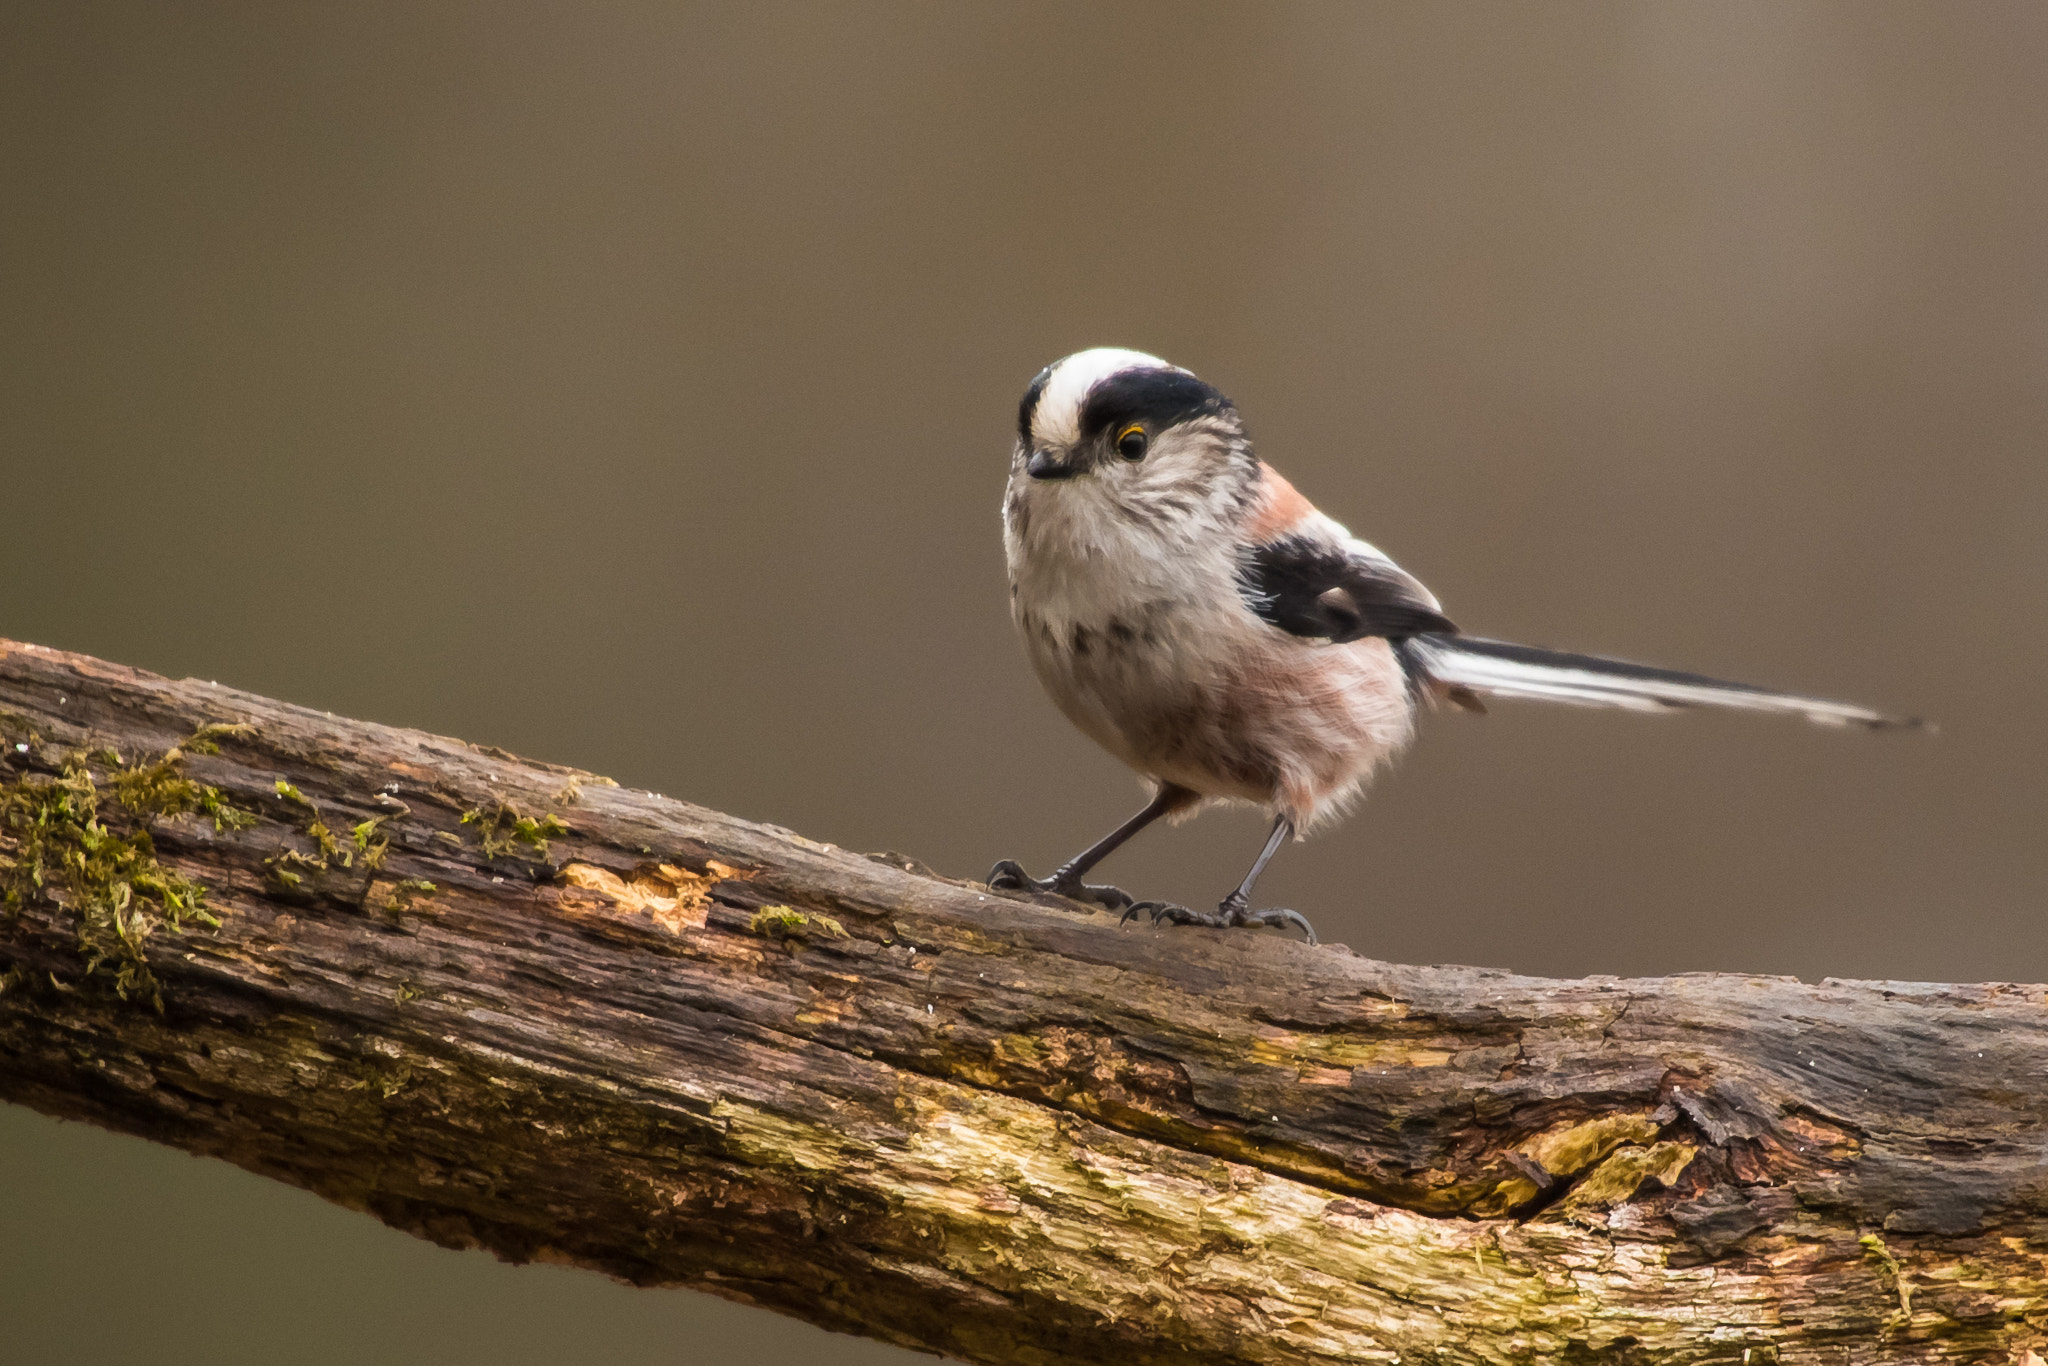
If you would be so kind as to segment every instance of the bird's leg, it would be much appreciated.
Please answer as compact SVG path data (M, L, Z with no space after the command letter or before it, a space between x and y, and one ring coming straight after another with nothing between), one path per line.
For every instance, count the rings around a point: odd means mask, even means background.
M1254 911L1248 909L1253 886L1279 848L1296 833L1292 819L1282 814L1277 818L1264 848L1239 886L1219 905L1219 914L1227 917L1230 924L1280 927L1295 926L1303 932L1308 943L1316 944L1318 939L1312 925L1299 913L1290 909L1277 908Z
M992 890L1048 892L1118 910L1130 906L1133 899L1115 886L1086 884L1081 880L1094 866L1154 821L1188 805L1197 794L1170 783L1163 783L1147 806L1045 879L1032 879L1014 859L997 862L986 880Z
M1301 929L1310 945L1318 942L1315 932L1305 917L1290 909L1271 909L1252 911L1248 909L1253 886L1281 845L1294 834L1294 826L1289 816L1281 815L1276 820L1264 848L1237 889L1223 899L1215 913L1200 913L1172 903L1141 902L1130 905L1124 910L1123 920L1127 921L1139 913L1148 913L1154 923L1188 924L1219 928L1253 926L1281 928L1291 926Z

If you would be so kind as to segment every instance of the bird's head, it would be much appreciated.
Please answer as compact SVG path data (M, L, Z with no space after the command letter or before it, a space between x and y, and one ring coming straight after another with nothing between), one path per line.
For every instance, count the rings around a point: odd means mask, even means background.
M1189 372L1145 353L1114 348L1097 348L1072 354L1041 371L1026 390L1020 405L1017 445L1012 458L1012 489L1030 496L1108 503L1142 521L1207 502L1256 471L1237 410L1221 392Z

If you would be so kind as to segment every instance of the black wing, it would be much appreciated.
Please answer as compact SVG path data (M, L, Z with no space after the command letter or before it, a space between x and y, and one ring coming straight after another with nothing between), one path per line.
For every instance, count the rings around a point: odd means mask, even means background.
M1399 640L1422 633L1456 633L1458 628L1442 615L1433 596L1414 578L1366 544L1293 536L1243 548L1239 574L1240 591L1250 609L1265 621L1295 635L1342 643L1369 636Z

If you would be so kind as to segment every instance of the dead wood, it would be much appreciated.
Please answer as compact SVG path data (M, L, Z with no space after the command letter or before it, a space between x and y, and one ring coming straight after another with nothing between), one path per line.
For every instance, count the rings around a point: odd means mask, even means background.
M0 640L0 1098L233 1161L446 1245L583 1265L643 1285L688 1285L841 1329L978 1362L2020 1361L2048 1329L2048 1012L2040 986L1827 982L1729 975L1548 981L1465 967L1399 967L1263 934L1126 928L1063 903L1008 896L484 747L333 717L234 691Z

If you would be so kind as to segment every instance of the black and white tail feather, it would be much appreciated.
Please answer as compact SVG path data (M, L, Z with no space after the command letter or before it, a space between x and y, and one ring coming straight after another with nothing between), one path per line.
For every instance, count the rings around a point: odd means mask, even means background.
M1562 652L1462 635L1433 633L1411 636L1398 647L1409 669L1457 696L1459 691L1486 696L1647 711L1707 707L1797 715L1820 724L1878 729L1922 727L1921 719L1896 717L1855 705L1600 657Z

